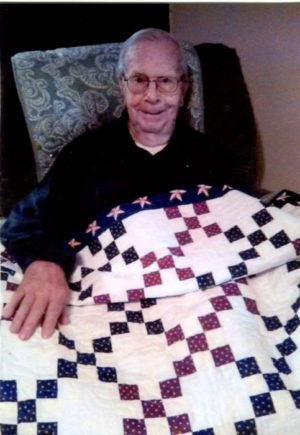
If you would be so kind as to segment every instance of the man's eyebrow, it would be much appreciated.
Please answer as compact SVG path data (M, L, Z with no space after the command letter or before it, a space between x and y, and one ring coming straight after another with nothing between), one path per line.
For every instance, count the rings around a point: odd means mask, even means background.
M133 76L144 76L148 77L147 74L137 71L132 71L130 75Z

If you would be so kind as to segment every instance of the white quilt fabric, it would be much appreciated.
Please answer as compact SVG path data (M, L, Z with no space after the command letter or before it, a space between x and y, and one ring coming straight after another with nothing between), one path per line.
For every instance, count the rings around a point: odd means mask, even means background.
M43 340L38 329L30 340L23 342L9 331L10 321L2 319L0 331L0 426L2 434L119 435L167 435L183 434L206 435L299 435L300 428L300 215L297 201L288 204L287 193L274 200L274 205L266 207L258 200L238 191L201 185L190 191L176 190L154 198L140 198L132 204L117 207L109 213L99 214L84 232L76 234L67 247L77 252L76 266L70 278L70 325L59 326L51 338ZM1 305L8 301L22 278L21 272L2 247L2 276Z

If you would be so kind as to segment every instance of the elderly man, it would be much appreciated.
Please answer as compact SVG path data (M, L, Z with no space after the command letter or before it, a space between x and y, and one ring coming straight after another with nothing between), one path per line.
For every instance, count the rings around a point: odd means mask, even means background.
M183 104L188 85L187 66L179 44L166 32L155 29L146 29L136 33L123 44L118 65L118 77L126 109L121 119L98 129L86 133L66 146L59 155L52 169L35 191L19 204L12 212L3 228L2 241L24 270L23 281L3 311L4 318L14 316L11 326L11 331L18 334L21 339L28 339L41 322L42 336L46 338L52 334L58 321L68 322L65 308L69 292L67 278L75 261L63 252L61 243L69 238L74 231L87 227L99 206L109 209L123 202L131 201L140 196L149 195L176 188L183 188L198 183L210 183L225 182L216 166L214 149L207 137L189 128L180 121L179 111Z

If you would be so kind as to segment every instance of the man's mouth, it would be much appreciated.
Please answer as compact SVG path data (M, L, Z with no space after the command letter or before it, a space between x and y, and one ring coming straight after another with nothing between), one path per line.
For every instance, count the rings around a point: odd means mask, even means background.
M162 114L164 112L160 111L156 112L142 111L143 114L147 116L158 116Z

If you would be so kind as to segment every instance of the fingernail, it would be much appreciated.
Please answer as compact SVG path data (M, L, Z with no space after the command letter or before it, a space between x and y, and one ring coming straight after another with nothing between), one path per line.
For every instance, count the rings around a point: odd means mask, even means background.
M19 333L19 337L21 340L25 340L29 338L30 336L30 330L29 330L25 328L25 330L23 330Z
M10 329L10 332L15 333L17 332L17 327L13 324L12 323L9 329Z
M49 332L46 332L42 330L41 335L43 339L47 339L50 335Z
M2 317L8 317L7 314L7 309L5 306L2 311Z

